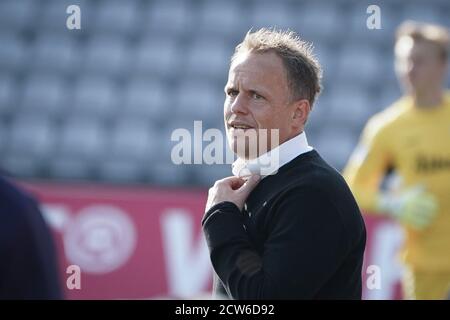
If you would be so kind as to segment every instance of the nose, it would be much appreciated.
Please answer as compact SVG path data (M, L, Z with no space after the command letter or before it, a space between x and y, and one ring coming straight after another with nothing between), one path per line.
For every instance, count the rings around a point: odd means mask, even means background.
M248 112L247 102L242 94L238 94L231 104L230 109L231 112L237 114L247 114Z

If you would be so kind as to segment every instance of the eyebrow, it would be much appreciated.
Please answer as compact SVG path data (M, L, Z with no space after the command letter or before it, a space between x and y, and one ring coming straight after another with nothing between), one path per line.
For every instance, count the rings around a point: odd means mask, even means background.
M235 86L231 85L225 85L224 90L224 92L226 92L231 89L235 89Z
M270 95L270 94L263 90L258 89L260 88L255 88L253 87L245 90L251 93L255 93L260 95L264 97L269 97ZM228 90L239 90L235 85L231 84L232 85L225 85L224 90L225 94L226 92L227 94Z

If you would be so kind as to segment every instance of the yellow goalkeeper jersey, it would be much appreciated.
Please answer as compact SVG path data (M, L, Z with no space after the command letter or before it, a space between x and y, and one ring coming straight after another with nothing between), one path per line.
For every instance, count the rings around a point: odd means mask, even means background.
M358 146L352 155L344 171L344 175L352 190L362 210L375 213L375 205L380 186L388 169L394 169L396 174L402 178L403 183L402 187L408 187L417 184L423 184L428 192L432 193L438 201L439 209L434 219L428 227L420 231L405 226L405 233L406 237L402 253L402 257L407 264L418 270L450 271L450 92L446 92L441 106L429 109L416 108L411 97L403 97L388 108L372 117L367 124L363 132Z

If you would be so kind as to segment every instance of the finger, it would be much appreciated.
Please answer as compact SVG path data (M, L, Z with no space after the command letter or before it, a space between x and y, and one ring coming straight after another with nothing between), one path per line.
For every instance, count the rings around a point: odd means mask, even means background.
M216 181L216 184L223 184L231 186L241 186L245 181L244 179L234 176L230 176Z
M260 180L260 176L258 175L253 175L239 188L239 192L243 193L244 195L248 196L250 193L256 186L259 182Z
M236 180L232 180L230 185L233 190L236 190L240 188L245 184L245 180L241 178L237 178Z

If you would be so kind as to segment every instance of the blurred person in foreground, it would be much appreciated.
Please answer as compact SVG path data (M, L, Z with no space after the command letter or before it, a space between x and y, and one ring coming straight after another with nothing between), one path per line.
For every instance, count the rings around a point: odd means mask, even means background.
M293 32L262 29L252 33L248 33L242 43L238 45L232 58L227 82L225 87L224 118L228 142L237 157L232 169L234 176L217 181L210 190L202 223L213 267L215 271L213 289L216 298L246 299L361 299L361 272L366 235L363 220L355 200L343 178L321 158L318 152L308 145L304 127L314 102L320 91L321 68L313 55L311 46L301 40ZM260 129L273 130L278 133L278 141L268 141L270 134L264 135ZM262 170L263 163L274 158L278 160L269 170ZM271 147L251 152L252 147L261 143Z
M402 253L402 257L407 268L403 282L405 299L442 299L447 297L450 286L450 93L442 89L447 70L449 47L449 35L447 30L439 26L407 21L398 28L395 47L395 62L397 75L404 88L404 96L389 107L371 118L363 131L359 145L351 157L345 169L344 174L362 209L366 211L395 218L404 228L406 237ZM380 186L387 172L392 172L397 177L395 187L390 190L382 190Z
M62 295L60 287L56 256L50 231L44 220L36 202L28 195L0 174L0 299L61 299Z

